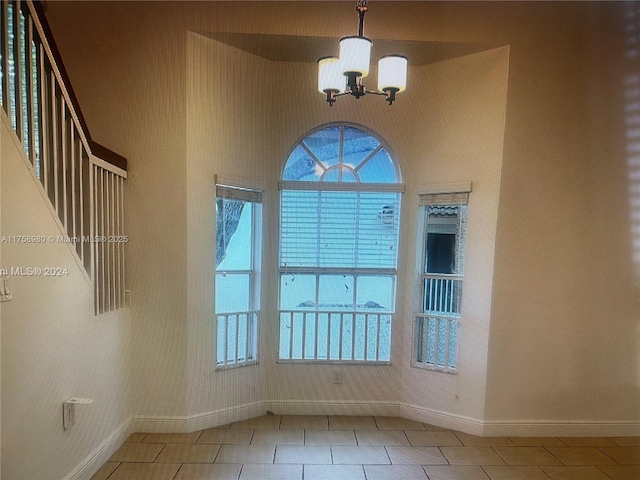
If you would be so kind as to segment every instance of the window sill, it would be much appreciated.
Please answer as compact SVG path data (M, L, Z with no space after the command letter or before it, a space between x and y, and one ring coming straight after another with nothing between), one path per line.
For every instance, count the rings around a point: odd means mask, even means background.
M335 365L345 365L368 366L392 366L392 361L383 361L337 360L304 359L278 359L275 363L284 364L296 364Z
M254 366L258 364L258 360L252 360L246 362L229 364L225 365L216 365L215 369L214 369L216 372L246 367Z
M411 362L410 366L414 368L431 371L448 374L453 375L458 375L458 370L453 368L447 368L439 366L427 364L424 364L416 362Z

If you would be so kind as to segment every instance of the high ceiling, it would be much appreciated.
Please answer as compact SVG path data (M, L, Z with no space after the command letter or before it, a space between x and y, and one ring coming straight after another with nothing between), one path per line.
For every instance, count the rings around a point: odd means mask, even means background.
M319 57L338 54L338 38L309 36L258 34L219 32L199 32L212 39L272 61L295 62L316 62ZM389 54L399 54L407 56L411 66L420 66L442 61L475 53L492 48L498 45L485 45L468 43L418 41L373 39L373 44L371 58L376 59Z

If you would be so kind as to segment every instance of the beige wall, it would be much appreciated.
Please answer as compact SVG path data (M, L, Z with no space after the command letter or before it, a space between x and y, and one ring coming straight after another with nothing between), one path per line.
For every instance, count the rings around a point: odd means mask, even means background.
M417 90L423 93L419 103L422 111L412 119L419 126L405 142L410 150L408 206L405 210L405 245L409 246L404 269L407 281L403 294L406 302L402 365L410 364L412 338L411 312L416 311L416 271L421 258L416 255L417 194L424 190L424 185L443 183L471 181L473 186L469 201L462 312L460 327L459 374L452 375L412 368L403 368L402 399L417 414L427 415L432 421L477 431L483 417L492 290L495 238L502 158L509 58L508 46L477 54L424 67L414 76L418 78Z
M560 396L548 402L530 401L517 391L557 391L571 373L562 371L593 350L592 342L583 343L581 321L597 325L600 317L592 312L618 310L624 321L591 337L629 338L629 327L638 319L637 288L617 275L629 261L629 216L616 213L611 220L620 234L602 238L590 236L591 208L601 208L601 216L609 214L591 199L595 190L603 197L628 189L625 163L613 164L615 175L608 171L608 187L594 168L624 151L620 137L607 135L592 122L600 117L587 111L601 89L592 87L593 71L610 97L620 96L619 86L606 82L602 62L616 62L603 46L599 57L589 54L590 47L604 43L620 51L622 45L611 45L620 26L615 18L601 28L586 22L591 18L607 18L622 5L562 4L460 4L411 2L389 6L379 2L384 15L368 14L367 26L372 36L418 40L463 41L510 46L507 113L496 256L486 418L533 417L551 412L567 412L566 399ZM190 4L188 8L169 3L148 12L137 4L51 4L50 15L82 100L89 104L88 116L100 139L131 158L132 168L149 170L149 179L129 181L128 189L140 188L140 199L159 194L168 183L179 190L171 196L174 203L186 205L186 181L168 181L158 170L184 176L179 163L165 155L152 155L124 144L122 138L139 137L167 140L164 133L151 134L143 122L132 122L140 132L121 135L117 126L100 118L127 119L131 110L151 109L147 98L162 98L167 105L152 104L165 112L164 119L178 122L183 113L184 65L178 59L187 31L219 31L332 36L339 37L354 22L344 1L331 6L345 15L323 16L324 4L230 2ZM300 97L264 90L247 94L264 102L269 95L281 95L274 108L275 118L286 118L292 111L297 123L297 132L276 124L266 142L274 147L272 162L276 162L299 136L317 124L331 120L328 110L308 109ZM174 345L183 325L187 294L183 291L180 302L171 301L171 330L150 321L148 334ZM379 129L380 117L370 116L368 99L354 108L351 119L361 119L395 146L393 131L399 108L385 114L389 123ZM594 287L584 288L589 268L597 268L598 274L624 284L614 289L616 297L595 304ZM107 83L120 94L101 97L93 94L100 73L114 70ZM128 92L129 72L114 68L124 60L148 93ZM601 370L588 373L590 385L609 386L611 377ZM619 398L629 415L638 398L630 386ZM587 403L579 410L584 418L599 417L600 403ZM118 30L120 37L111 36L110 55L97 41L108 29ZM605 118L617 121L599 122L614 130L621 116L603 103ZM166 215L162 221L186 233L181 215ZM186 254L175 247L175 267L186 276ZM620 375L637 386L635 360ZM150 220L129 214L132 233ZM90 56L110 59L110 64L88 69ZM227 96L237 101L246 94L236 82ZM613 344L594 345L606 357L618 351ZM577 388L572 403L588 397L592 388ZM273 74L285 79L292 66L284 65ZM594 258L615 258L614 264L588 262ZM135 294L163 298L159 292L146 291ZM152 96L156 84L163 85L162 95ZM184 139L185 117L176 130ZM135 213L139 198L128 195ZM80 34L65 25L82 24ZM540 357L546 359L539 369L532 367ZM142 267L132 266L134 282ZM598 153L587 148L595 139ZM129 31L128 22L137 24L135 33ZM618 213L628 209L620 199ZM564 328L552 328L559 317ZM528 365L525 370L512 369L512 365ZM147 238L160 238L159 231ZM115 27L116 19L126 22Z
M2 478L27 480L61 478L80 465L111 435L116 435L131 417L130 388L130 340L131 322L125 312L95 317L93 313L93 287L68 244L47 242L42 244L2 243L2 266L6 268L17 267L54 267L67 270L68 274L57 277L11 275L9 281L13 300L2 304L2 469ZM66 236L45 200L45 193L27 164L24 153L4 113L0 111L0 154L2 173L1 185L2 195L1 226L3 235ZM62 403L72 397L92 398L94 404L76 407L76 423L70 430L64 431L62 421Z
M630 186L638 183L627 166L634 155L628 151L637 141L624 139L626 131L634 127L624 125L633 97L625 99L625 80L640 73L638 58L626 58L624 6L593 5L572 21L582 29L571 36L552 30L535 36L537 50L512 47L504 165L499 218L487 390L486 420L497 424L493 431L499 432L503 423L521 423L532 432L547 423L602 422L598 431L605 432L615 422L637 423L640 416L640 375L638 359L640 344L640 282L634 272L631 219L638 212L630 197Z
M397 157L407 188L403 201L398 287L397 312L392 335L393 341L392 366L385 367L341 366L345 381L340 385L331 385L329 373L339 367L328 366L277 364L269 398L280 402L281 408L295 408L298 404L315 405L318 412L334 405L337 410L355 404L351 411L370 412L376 409L394 413L392 406L412 405L419 408L409 411L413 415L427 416L432 411L451 408L435 394L424 395L425 390L439 391L439 381L458 384L464 405L455 414L467 417L481 418L483 407L485 367L490 305L488 301L469 303L468 315L475 319L483 336L470 334L479 341L465 350L463 358L481 358L480 362L468 362L465 374L457 378L409 368L411 322L414 303L409 293L414 290L415 256L415 245L417 214L417 194L421 185L471 180L477 184L476 207L482 213L470 224L470 237L477 241L469 249L476 249L482 259L469 265L469 294L485 293L481 297L490 299L491 285L481 267L488 267L489 275L493 264L493 239L497 209L506 87L507 51L505 49L433 66L410 69L411 86L392 107L374 98L358 100L344 98L329 109L318 94L283 97L276 102L276 153L272 175L275 183L290 148L308 131L318 125L334 121L346 121L359 124L380 134ZM299 78L301 83L313 85L316 73L315 64L277 64L280 85L292 78ZM275 247L271 256L277 260L277 227L270 232ZM271 324L272 337L277 338L277 321ZM397 408L395 414L410 413Z
M633 141L625 138L624 78L638 71L638 62L624 57L624 4L579 2L375 2L367 18L367 33L374 38L483 43L489 51L452 62L411 68L410 88L391 109L371 98L341 101L330 110L315 91L314 64L272 63L187 32L230 32L340 37L356 26L350 2L232 2L226 3L48 2L48 15L94 138L130 159L126 189L127 229L131 239L127 253L128 287L132 290L131 359L123 367L135 384L130 413L155 419L179 419L272 400L278 408L297 408L295 401L352 402L368 405L405 404L412 415L440 412L491 433L544 433L574 422L586 424L584 432L596 434L599 426L638 428L640 402L638 360L640 305L637 242L637 205L629 202L637 183ZM339 387L329 383L330 367L275 364L276 318L264 319L260 366L223 373L213 372L211 292L212 225L205 223L212 211L213 173L264 180L268 186L266 213L278 214L275 182L289 147L310 128L336 119L360 123L381 134L396 152L409 188L404 200L403 239L409 246L399 265L412 266L414 236L410 219L416 213L415 197L419 184L460 179L475 181L469 210L476 225L470 252L479 252L468 272L469 298L481 314L468 316L471 344L462 338L461 371L456 377L408 368L411 277L399 278L399 318L394 331L394 361L392 367L344 367L346 383ZM271 316L275 311L275 288L267 281L263 308ZM269 225L264 239L269 252L277 252L277 229ZM275 278L277 258L264 258L264 275ZM505 122L503 148L499 147L502 116ZM14 402L25 401L26 396L15 389ZM308 94L293 95L295 89L308 88ZM7 388L3 375L3 412Z
M71 74L94 140L129 158L128 178L125 183L125 226L129 239L126 254L126 285L130 292L134 323L131 333L133 346L131 369L136 387L133 412L143 416L173 417L187 415L185 379L187 371L187 258L186 201L186 56L186 33L161 26L157 28L151 22L155 18L167 21L172 17L168 4L155 3L152 10L143 2L128 2L116 8L87 3L77 10L74 5L60 4L63 20L73 19L76 26L56 34L67 68ZM77 35L88 40L77 57L67 58L63 46L67 35ZM100 70L84 69L99 57ZM58 4L48 6L53 25ZM88 39L109 39L95 43ZM95 26L91 19L101 18Z
M263 400L263 381L268 363L262 354L266 346L264 340L260 341L260 362L257 366L216 372L216 322L214 314L215 218L215 174L225 178L237 178L250 185L260 186L264 184L270 152L266 139L266 126L271 118L270 105L263 100L268 88L260 74L270 68L267 61L191 33L187 43L187 165L188 295L189 373L186 377L190 415L198 415L225 410L242 412L241 407L249 408ZM242 75L249 69L255 73L251 75ZM231 95L220 94L230 89Z

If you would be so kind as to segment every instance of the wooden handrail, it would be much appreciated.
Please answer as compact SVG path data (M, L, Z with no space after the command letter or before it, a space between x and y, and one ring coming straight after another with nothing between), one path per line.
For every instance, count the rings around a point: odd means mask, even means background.
M125 307L124 245L129 239L124 233L124 181L127 176L127 159L93 141L47 21L42 4L35 0L0 1L0 70L2 81L0 87L2 114L6 113L12 129L24 149L24 160L39 183L62 233L67 235L70 247L88 280L93 281L95 314L100 315Z
M92 138L86 121L83 114L78 100L72 86L72 83L67 72L60 52L55 41L53 33L47 20L45 11L42 4L39 0L34 0L32 4L36 13L57 68L65 86L78 120L83 130L89 144L92 154L100 158L100 159L125 171L127 170L127 159L96 142Z

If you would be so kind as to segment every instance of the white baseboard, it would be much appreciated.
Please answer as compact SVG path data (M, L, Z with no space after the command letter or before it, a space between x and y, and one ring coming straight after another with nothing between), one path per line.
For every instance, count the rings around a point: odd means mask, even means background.
M401 416L437 426L479 436L546 437L613 437L640 436L640 423L636 422L602 421L565 421L561 420L543 421L532 420L528 421L485 421L413 405L403 404L401 408Z
M428 409L417 406L394 402L385 402L381 401L369 402L354 401L308 400L270 400L270 410L279 415L361 415L384 416L399 416L441 427L465 432L476 435L482 435L483 424L479 420Z
M239 421L264 415L270 409L269 402L254 402L242 405L191 416L186 419L186 431L191 432L219 426Z
M87 480L91 478L102 465L106 462L134 431L132 427L132 418L123 423L112 433L92 452L65 477L64 480Z
M461 431L477 435L482 433L482 423L474 419L449 414L416 406L394 402L383 402L379 401L373 402L316 400L312 401L304 400L272 400L270 410L279 415L360 415L383 416L399 416L437 426Z
M89 480L97 471L116 451L133 432L164 433L186 433L214 427L262 415L271 407L267 402L255 402L243 405L187 417L171 416L134 416L121 425L63 479L64 480Z
M443 428L459 431L479 436L483 434L483 422L474 418L458 415L414 405L406 404L402 404L400 411L400 416Z
M382 402L378 401L374 402L350 401L314 400L271 400L269 403L271 411L278 415L367 415L390 416L396 416L400 415L400 404L393 402Z
M145 416L137 415L132 418L133 432L158 433L187 433L187 417L181 416Z
M134 431L140 432L159 433L188 433L196 431L219 426L238 421L263 415L270 409L269 402L254 402L190 416L134 416L133 421Z
M71 472L63 480L88 480L111 456L133 432L168 433L187 433L214 427L263 415L268 411L281 415L354 415L399 416L441 427L480 436L548 436L552 437L589 436L640 436L640 423L628 422L586 422L546 421L485 421L408 404L389 402L334 401L330 400L272 400L255 402L185 417L173 416L160 417L156 416L136 416L123 423Z
M567 421L558 420L554 421L485 421L483 425L483 436L535 436L556 437L615 437L640 436L640 423L634 422L605 421L601 422L593 421Z

